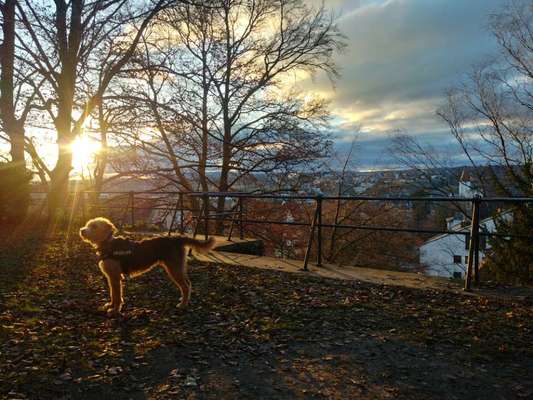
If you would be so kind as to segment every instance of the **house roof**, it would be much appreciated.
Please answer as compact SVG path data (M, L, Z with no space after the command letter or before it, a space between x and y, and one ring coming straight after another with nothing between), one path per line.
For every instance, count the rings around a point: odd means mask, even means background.
M442 238L453 234L451 233L444 233L432 237L426 241L421 245L421 247L424 246L424 245ZM460 227L457 229L453 229L451 230L460 233L458 232L463 232L469 229L469 226L464 226L466 227Z
M434 241L449 235L452 235L452 233L443 233L445 234L440 234L433 237L432 237L423 243L420 247L425 245L426 244ZM460 233L458 232L463 232L467 231L467 233L470 229L470 225L462 226L458 225L460 226L451 230ZM479 221L479 224L482 225L492 220L497 216L493 215L483 219ZM510 210L505 210L501 212L496 215L503 216L509 214L513 211Z

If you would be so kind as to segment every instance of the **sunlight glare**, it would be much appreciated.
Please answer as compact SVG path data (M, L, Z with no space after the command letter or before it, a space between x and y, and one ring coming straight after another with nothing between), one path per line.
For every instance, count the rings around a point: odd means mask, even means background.
M76 138L76 140L72 143L71 147L73 155L73 165L75 169L81 172L85 169L92 165L95 161L95 157L101 148L101 144L87 136L83 135Z

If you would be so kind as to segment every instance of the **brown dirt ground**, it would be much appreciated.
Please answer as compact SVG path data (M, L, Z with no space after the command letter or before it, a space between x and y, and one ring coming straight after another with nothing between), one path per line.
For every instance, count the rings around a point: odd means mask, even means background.
M421 289L355 280L334 279L313 275L231 265L193 265L190 270L194 291L191 307L184 311L175 310L180 296L160 270L127 282L126 305L123 318L110 320L95 310L106 300L105 287L95 264L95 257L85 245L59 237L44 241L37 237L31 237L15 245L2 245L0 256L0 398L153 399L174 398L199 399L508 399L533 398L533 307L526 301L480 296L465 296L436 288Z

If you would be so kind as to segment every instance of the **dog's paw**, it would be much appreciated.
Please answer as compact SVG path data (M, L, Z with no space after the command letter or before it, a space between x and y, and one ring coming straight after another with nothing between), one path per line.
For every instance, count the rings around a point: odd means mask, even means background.
M177 309L182 310L188 307L188 304L186 303L179 303L176 307Z
M107 302L109 303L106 303L98 308L98 311L108 311L112 304L110 303L112 302Z

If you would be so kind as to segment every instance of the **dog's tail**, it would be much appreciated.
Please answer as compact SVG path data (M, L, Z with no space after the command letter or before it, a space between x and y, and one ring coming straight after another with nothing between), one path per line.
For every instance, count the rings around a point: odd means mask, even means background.
M204 241L185 237L180 238L182 239L184 245L193 249L201 253L205 253L211 250L215 245L216 241L214 237L210 237L210 238Z

